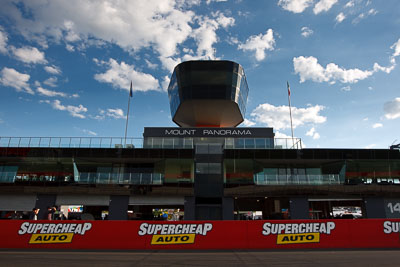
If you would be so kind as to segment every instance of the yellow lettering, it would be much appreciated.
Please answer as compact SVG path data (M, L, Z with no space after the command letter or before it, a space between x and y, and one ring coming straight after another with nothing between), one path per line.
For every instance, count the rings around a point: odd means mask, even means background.
M74 234L72 233L65 233L61 234L32 234L32 235L29 241L29 244L40 244L59 243L71 243Z
M175 244L189 244L194 243L195 238L195 234L175 234L171 235L153 235L151 242L152 245L156 245Z
M288 244L307 243L319 243L320 239L320 233L305 233L303 234L281 234L277 235L277 244Z

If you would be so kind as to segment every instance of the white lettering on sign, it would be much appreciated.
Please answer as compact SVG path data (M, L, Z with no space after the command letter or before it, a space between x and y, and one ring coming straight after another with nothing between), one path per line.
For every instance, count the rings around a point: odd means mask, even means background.
M390 202L387 205L387 206L389 209L391 213L400 213L400 203L396 202L398 203L394 203Z
M251 136L252 132L248 129L242 129L244 130L238 129L203 129L201 133L204 136ZM165 129L164 135L182 136L194 136L196 133L196 129Z
M140 236L147 235L155 235L159 234L163 235L180 234L195 234L206 235L212 228L212 223L196 224L153 224L143 223L140 225L140 229L138 233Z
M383 224L384 229L384 233L388 234L393 233L399 233L400 231L400 222L385 221Z
M278 234L288 234L311 233L319 233L330 234L333 229L335 229L335 222L328 222L326 223L290 223L284 224L266 223L263 225L263 229L262 233L263 235Z
M196 131L197 130L192 129L192 130L179 129L175 129L169 130L166 129L165 131L165 135L194 135Z
M204 129L203 131L203 135L250 135L252 134L250 130L230 130L225 130L221 129L215 130L210 130Z
M22 223L18 232L19 235L28 234L34 234L38 233L43 234L49 234L68 233L72 233L77 234L84 235L86 231L90 230L92 227L92 223L56 223L58 224L50 223L44 223L46 224L39 223L35 223L25 222Z

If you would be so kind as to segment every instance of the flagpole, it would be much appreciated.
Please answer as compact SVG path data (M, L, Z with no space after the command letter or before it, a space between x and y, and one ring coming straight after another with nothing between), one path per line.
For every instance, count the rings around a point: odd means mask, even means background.
M291 131L292 137L293 149L294 147L294 134L293 129L292 118L291 107L291 103L290 94L291 96L290 87L288 82L287 80L288 95L289 109L290 115Z
M130 91L128 99L128 107L127 111L126 126L125 131L124 144L125 149L126 147L126 141L127 135L128 123L129 117L130 103L130 99L132 96L132 80L130 86Z

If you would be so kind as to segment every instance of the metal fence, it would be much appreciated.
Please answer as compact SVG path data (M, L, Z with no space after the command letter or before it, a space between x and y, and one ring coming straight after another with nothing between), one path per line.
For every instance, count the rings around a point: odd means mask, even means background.
M124 173L102 172L82 172L78 174L73 177L73 175L58 177L50 175L33 176L25 175L18 175L17 172L0 172L0 183L30 182L55 183L67 183L90 184L110 184L143 185L162 185L164 180L164 175L160 173Z
M343 178L341 182L340 174L311 175L268 175L263 173L254 175L254 181L256 185L322 185L341 184L345 183Z
M51 148L133 148L137 147L139 148L143 147L143 138L129 138L115 137L0 137L0 147L27 147L32 148L36 147Z
M75 177L75 182L85 184L116 184L139 185L163 185L164 175L160 173L102 173L98 172L94 173L86 172L81 172L78 177Z
M173 138L167 137L161 138L149 138L146 140L142 138L104 137L0 137L0 147L31 148L125 148L129 149L138 148L144 148L157 149L161 148L170 149L193 149L194 145L198 140L195 138ZM300 138L224 138L223 142L225 149L302 149L302 143Z

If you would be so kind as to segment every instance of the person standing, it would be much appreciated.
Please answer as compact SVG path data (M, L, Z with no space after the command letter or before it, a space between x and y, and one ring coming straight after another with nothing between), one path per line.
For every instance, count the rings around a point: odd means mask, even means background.
M49 220L53 220L53 216L54 212L53 208L49 206L48 208L47 206L47 210L46 219Z
M33 220L38 220L38 214L40 210L41 209L35 208L33 208L31 214L30 213L30 218L28 219Z

